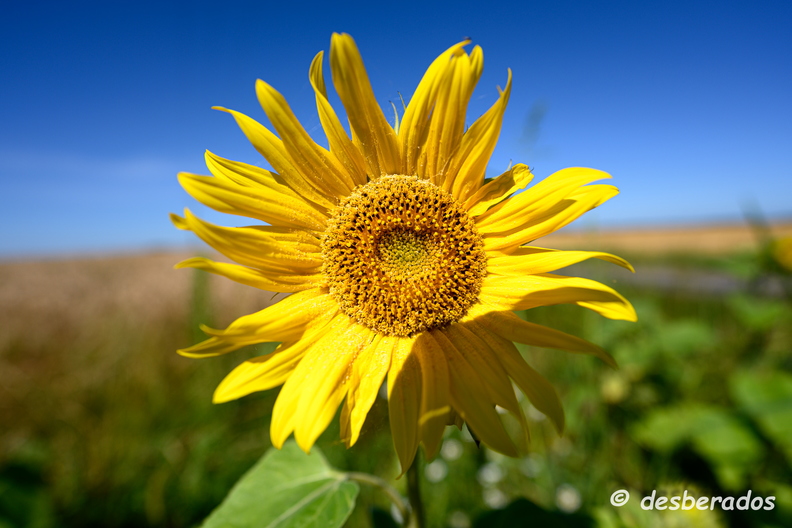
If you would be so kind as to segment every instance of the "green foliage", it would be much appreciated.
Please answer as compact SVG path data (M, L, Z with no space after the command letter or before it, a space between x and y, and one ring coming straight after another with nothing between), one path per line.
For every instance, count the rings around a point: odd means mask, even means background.
M202 528L305 528L317 526L336 528L342 526L353 510L359 487L357 483L348 481L345 474L332 470L318 448L309 456L302 452L294 442L287 442L282 450L270 449L237 483L224 501L207 519Z
M770 330L788 313L789 308L783 301L776 299L769 299L753 296L746 294L738 294L729 298L729 305L741 325L748 329L763 332Z
M780 449L785 453L788 461L792 464L792 375L784 372L749 372L736 373L730 379L733 398L743 411L756 421L763 433Z
M651 412L635 426L633 435L636 440L648 447L664 452L670 452L689 442L694 450L711 464L724 487L731 490L741 490L745 484L746 475L762 456L763 447L747 425L726 410L716 407L697 404L684 404L682 405L662 408Z

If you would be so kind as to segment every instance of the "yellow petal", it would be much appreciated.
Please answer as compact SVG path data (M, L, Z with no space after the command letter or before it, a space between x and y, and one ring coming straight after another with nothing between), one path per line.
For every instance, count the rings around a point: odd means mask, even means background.
M478 375L490 396L491 402L504 408L519 417L522 414L507 374L484 338L485 336L471 320L468 324L463 323L451 324L442 330L457 350Z
M347 135L338 117L328 100L322 70L323 52L319 52L315 57L311 65L309 74L310 80L315 92L317 109L322 126L328 139L330 150L343 165L355 185L364 185L367 181L365 161L361 153Z
M339 415L339 437L345 444L348 449L353 445L351 442L352 434L350 417L351 413L350 402L348 395L341 408Z
M452 67L451 58L464 53L463 47L471 41L465 40L451 47L434 60L427 70L415 91L404 113L399 130L399 136L403 147L404 169L406 174L419 174L418 159L423 150L423 145L426 140L431 116L436 103L439 89Z
M310 361L315 355L326 363L327 355L323 353L328 345L338 347L338 339L350 326L350 321L348 317L342 314L338 314L326 325L318 335L311 335L311 340L304 340L310 345L310 349L283 385L274 406L270 428L271 443L277 448L281 448L285 441L299 425L303 417L297 414L301 399L305 392L311 390L310 383L312 379L309 375L313 367L320 368L320 366Z
M309 452L316 440L329 424L347 393L347 380L354 361L360 354L366 354L373 343L374 334L366 328L353 322L346 316L340 316L347 321L341 324L335 332L330 332L324 336L311 348L292 375L302 379L299 403L296 410L294 435L297 443L304 451Z
M487 264L488 273L504 275L524 275L551 272L578 263L591 258L596 258L616 264L634 272L633 267L624 259L607 253L591 251L565 251L535 247L521 247L508 255L489 258Z
M412 354L415 338L399 338L393 350L391 366L388 376L388 394L390 426L395 448L404 474L413 462L419 443L419 435L418 424L420 417L422 394L422 377L420 363L416 355Z
M370 345L354 359L348 381L348 390L344 413L342 413L341 430L348 432L343 437L348 447L354 445L358 439L366 417L378 394L390 366L392 351L397 341L396 337L376 335Z
M421 151L421 158L417 175L429 177L434 183L442 183L443 179L437 178L443 173L453 154L458 151L463 137L466 111L469 100L481 74L483 65L483 54L481 48L476 46L470 56L464 53L455 54L450 57L449 66L444 75L437 84L436 99L432 112L426 140Z
M342 197L347 195L355 185L351 178L339 161L329 152L315 143L296 118L283 96L271 86L259 79L256 84L256 91L261 105L271 122L283 141L283 145L289 157L307 181L328 196Z
M424 445L427 459L433 458L437 453L442 443L443 436L451 408L449 395L450 391L448 368L443 350L439 348L437 342L426 333L422 333L417 337L413 346L413 354L417 357L421 371L421 402L418 422L419 436Z
M474 122L464 135L459 149L454 155L445 174L445 182L442 187L450 192L456 199L463 203L482 186L487 165L497 142L500 132L504 113L510 96L512 76L510 69L505 89L500 93L500 97L487 112Z
M318 211L327 212L324 209L306 201L290 188L278 174L256 166L223 158L207 150L205 154L205 162L213 176L244 187L263 187L299 200L309 207L314 207Z
M558 206L558 203L580 187L597 180L610 178L610 174L594 169L575 167L560 170L524 191L492 208L476 219L477 226L482 233L506 232L519 227L528 219L544 216L549 211Z
M232 352L252 343L237 342L233 342L223 339L215 337L210 338L190 347L183 349L178 349L177 353L185 357L198 358L204 358L213 357L226 354Z
M308 331L326 324L338 311L337 303L322 287L295 293L258 312L241 317L234 321L225 330L213 329L205 326L201 327L207 334L233 341L257 342L290 341L299 339Z
M511 342L491 334L502 344L498 351L498 358L511 377L538 410L550 418L560 435L564 431L565 421L563 407L553 386L540 374L528 365Z
M282 344L272 353L250 359L239 365L226 376L214 392L213 403L222 403L234 400L255 392L267 390L278 386L284 383L301 360L306 350L311 345L305 339L297 343Z
M526 441L530 436L526 420L522 408L518 402L508 374L498 359L501 353L502 343L493 336L475 320L470 318L465 318L458 323L450 325L443 330L457 349L480 376L491 395L494 404L510 412L518 421Z
M489 275L484 279L479 301L499 310L521 310L550 305L574 303L596 311L607 318L635 321L637 317L633 307L626 299L611 288L592 280L548 274L513 276Z
M254 147L270 164L288 186L303 198L328 209L333 207L337 201L337 196L329 195L322 191L318 183L307 179L291 159L282 140L261 124L242 113L221 107L212 107L215 109L226 112L232 115L240 128Z
M296 293L256 313L244 316L236 320L225 330L217 330L203 327L204 331L213 337L203 342L177 352L188 357L209 357L227 353L247 345L265 342L285 342L298 340L309 327L321 326L338 310L336 302L324 291L318 288Z
M285 442L293 432L296 425L295 416L299 402L300 391L303 378L298 378L292 375L285 382L276 400L273 410L270 426L270 437L272 445L280 450Z
M362 152L366 162L368 175L373 178L385 175L402 173L400 159L398 137L385 118L372 90L363 62L355 42L349 35L334 33L331 40L330 62L333 80L336 90L345 108L353 134L353 140Z
M223 178L203 176L181 173L177 176L183 188L196 200L220 212L258 219L273 225L305 228L318 231L324 230L327 217L309 205L301 198L270 189L239 185Z
M491 311L480 315L472 314L472 318L492 332L508 340L537 347L558 349L576 353L595 355L609 365L615 367L616 363L610 355L600 347L582 339L551 328L525 321L512 312L503 312Z
M576 302L577 305L591 310L609 319L630 321L633 322L637 321L637 315L631 304L624 299L619 301L586 301Z
M517 164L480 188L471 196L467 200L464 205L467 210L470 217L479 216L495 205L506 199L518 190L524 189L533 178L533 174L530 171L529 167L523 164Z
M216 262L204 257L194 257L185 260L175 265L173 269L190 268L198 269L226 277L236 282L261 289L267 291L289 293L319 287L325 279L321 274L307 275L290 273L279 275L272 273L266 273L259 270L233 264Z
M450 394L452 405L468 425L474 434L491 448L508 456L518 456L516 447L506 431L495 409L496 402L492 401L489 390L481 378L480 374L464 357L441 329L429 332L444 352L448 363L450 378Z
M488 228L482 231L484 239L484 246L487 251L497 251L509 253L521 245L547 235L567 225L588 211L600 205L618 193L618 189L609 185L590 185L578 189L556 204L555 207L543 213L530 217L522 214L523 223L506 232L493 234Z
M241 264L269 271L277 271L288 273L314 275L319 272L322 264L320 241L311 233L301 230L272 226L230 227L222 227L203 221L191 214L189 210L185 210L185 218L171 215L177 227L188 228L214 249Z
M456 411L452 409L449 413L447 420L447 425L452 425L456 426L458 430L461 430L464 425L465 425L464 421L460 415Z

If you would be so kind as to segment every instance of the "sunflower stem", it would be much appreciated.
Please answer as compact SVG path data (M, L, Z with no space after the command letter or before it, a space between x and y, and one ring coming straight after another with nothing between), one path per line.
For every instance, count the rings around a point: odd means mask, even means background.
M407 528L425 528L425 517L424 506L421 498L420 489L420 479L419 464L420 452L419 450L407 471L407 489L408 497L411 508L411 514L409 518L409 522L406 524Z
M347 472L346 477L350 480L378 488L386 494L396 507L405 521L410 519L410 506L400 493L391 486L383 479L367 473L357 472Z

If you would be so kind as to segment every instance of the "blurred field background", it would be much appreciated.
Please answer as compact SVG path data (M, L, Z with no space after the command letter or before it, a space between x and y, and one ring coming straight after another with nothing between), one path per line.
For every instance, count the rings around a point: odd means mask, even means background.
M657 527L792 527L792 303L789 274L772 259L771 238L792 235L792 223L772 226L705 226L701 228L558 234L539 242L547 247L612 249L635 263L635 275L603 262L586 262L568 271L611 284L636 304L639 323L612 322L580 308L552 307L529 311L526 318L584 337L609 349L621 366L615 371L593 358L525 347L524 354L559 390L567 413L568 429L562 437L523 399L531 424L530 452L523 459L506 459L484 448L478 449L467 432L450 428L440 456L423 466L423 490L431 526L474 527L538 526ZM277 389L219 406L211 403L211 393L223 376L246 357L272 350L267 345L204 361L177 357L175 349L203 339L198 323L220 327L275 300L273 295L191 270L172 271L172 265L191 254L160 254L0 262L0 527L195 527L223 498L235 481L269 448L269 420ZM358 445L348 451L338 441L337 421L318 444L335 467L378 474L404 491L391 444L385 400L377 401ZM693 512L643 512L638 500L653 489L704 496L776 496L776 508L771 511ZM384 495L363 487L350 527L393 526ZM623 488L634 494L630 506L618 509L609 504L610 493Z

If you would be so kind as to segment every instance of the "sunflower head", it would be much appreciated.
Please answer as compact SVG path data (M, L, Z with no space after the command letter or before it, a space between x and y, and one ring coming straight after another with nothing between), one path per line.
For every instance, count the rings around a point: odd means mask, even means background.
M283 385L273 411L271 439L279 448L291 434L307 452L341 407L341 434L349 446L355 443L382 384L387 383L391 431L403 469L410 465L420 443L431 458L438 449L447 423L465 423L482 442L503 453L517 455L517 448L501 422L498 408L513 414L524 429L527 423L511 383L518 385L535 407L550 417L560 432L564 424L563 409L551 384L523 360L514 342L593 355L614 362L601 348L577 338L521 319L512 312L561 303L576 304L610 318L636 320L631 304L609 287L586 279L557 275L550 272L595 257L632 269L623 259L605 253L555 250L530 245L618 193L614 186L590 183L610 176L597 170L581 168L564 169L525 190L533 176L526 165L517 164L495 178L484 180L487 164L497 141L511 88L511 73L491 108L467 127L466 108L484 65L480 47L466 53L467 40L450 47L431 64L396 125L390 125L377 103L357 47L349 35L334 34L330 45L332 80L349 120L348 132L328 100L320 52L308 71L328 149L316 144L295 117L283 96L267 83L258 80L255 92L275 131L240 113L226 109L270 166L266 169L206 153L210 176L180 174L180 182L193 197L218 211L253 218L258 224L232 229L204 222L190 213L171 216L177 228L190 230L236 264L195 257L176 265L206 270L250 286L291 295L272 306L237 320L224 330L203 327L210 339L178 352L189 357L217 356L263 341L281 343L273 353L244 361L215 390L216 403Z
M323 271L331 293L344 313L359 323L385 335L407 337L423 331L443 327L462 318L477 300L486 271L486 254L474 223L449 194L426 180L413 176L393 175L379 178L357 188L343 200L329 221L322 241Z

